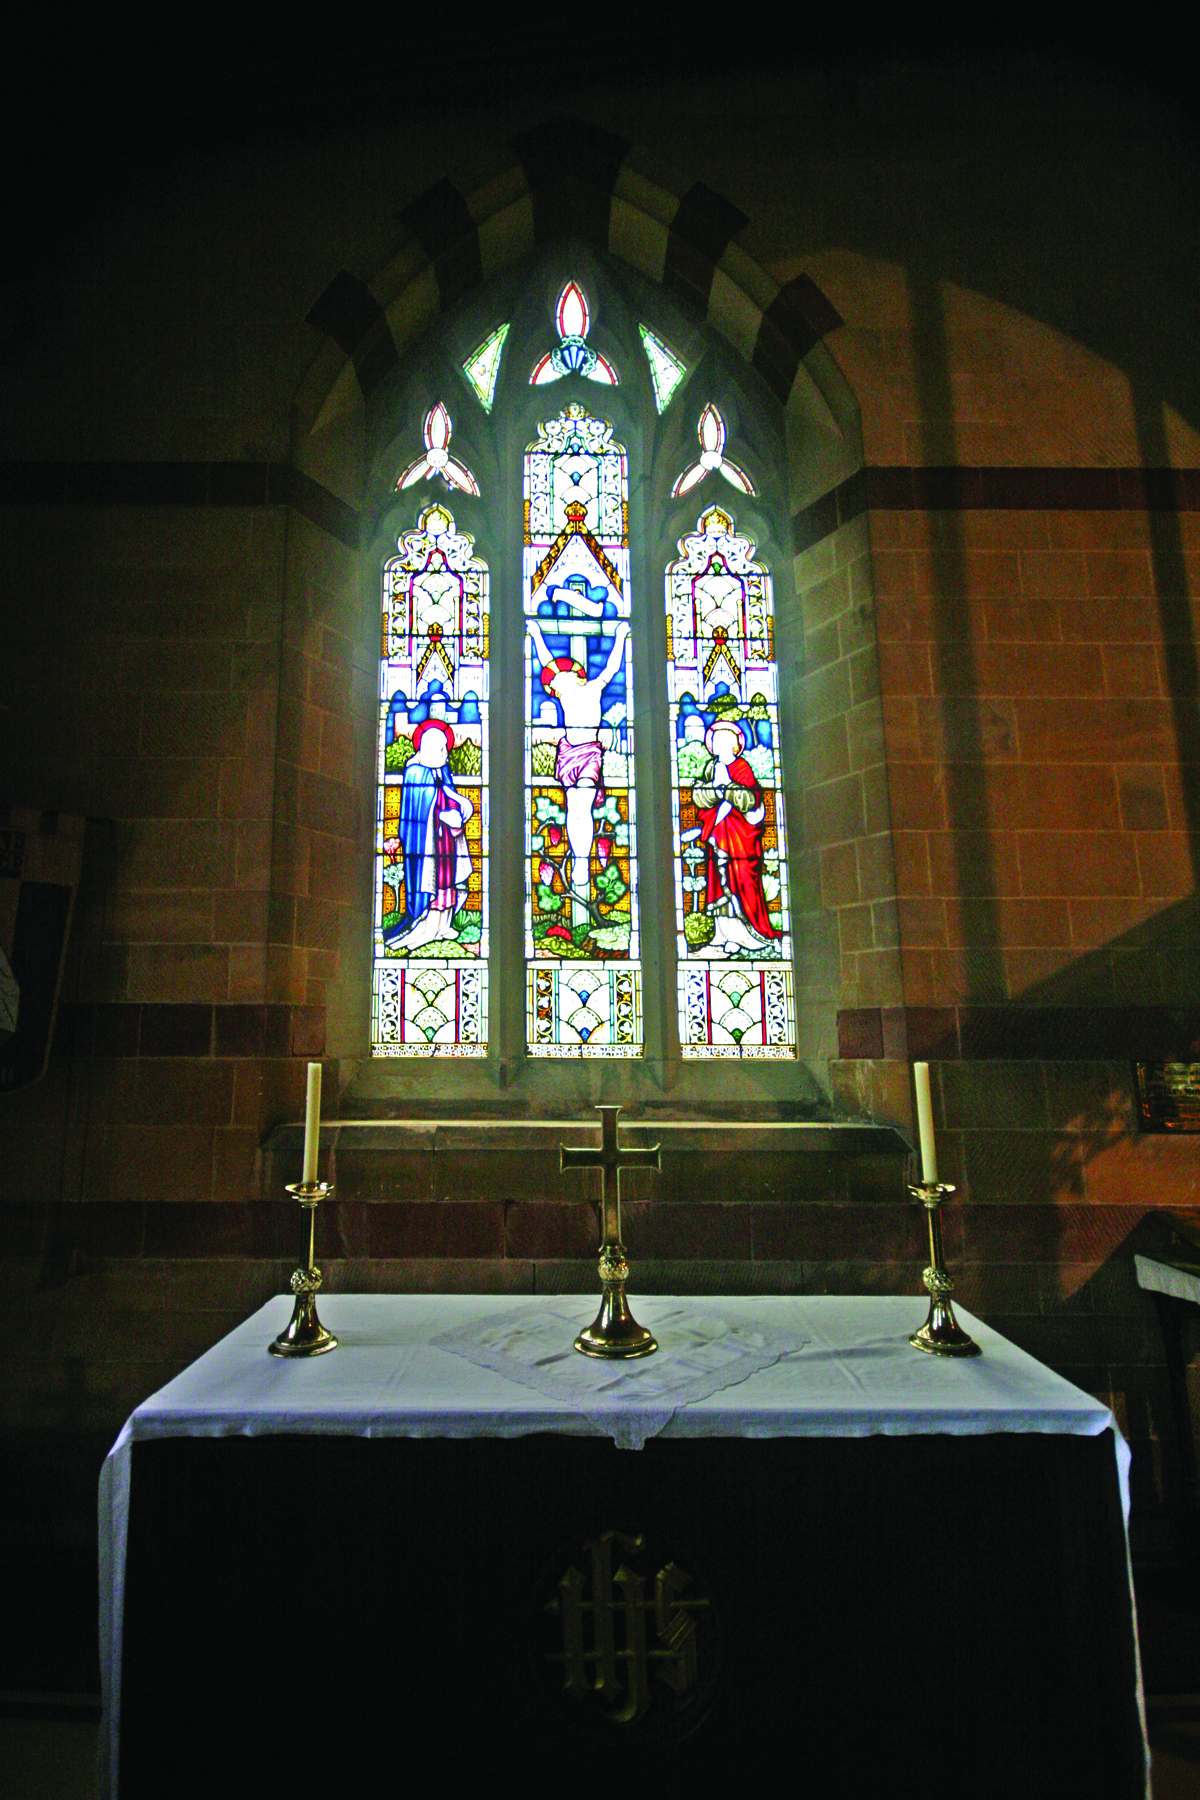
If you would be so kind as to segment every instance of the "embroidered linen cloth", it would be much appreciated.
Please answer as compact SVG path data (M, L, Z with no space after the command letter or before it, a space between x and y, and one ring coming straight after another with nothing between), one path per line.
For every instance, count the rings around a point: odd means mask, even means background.
M678 1409L743 1381L805 1346L809 1336L797 1328L781 1330L762 1323L730 1318L728 1308L700 1300L639 1303L659 1342L658 1352L642 1358L610 1361L581 1355L572 1346L581 1324L581 1302L577 1295L550 1302L544 1300L514 1313L511 1308L455 1327L430 1339L431 1347L446 1350L581 1412L595 1430L611 1436L619 1448L639 1449L668 1425Z

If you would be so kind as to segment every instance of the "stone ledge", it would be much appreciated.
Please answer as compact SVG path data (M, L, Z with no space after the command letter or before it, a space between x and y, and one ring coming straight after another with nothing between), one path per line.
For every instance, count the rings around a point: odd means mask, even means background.
M895 1127L867 1122L795 1121L736 1122L620 1119L621 1141L637 1149L658 1140L666 1154L731 1150L742 1156L757 1151L776 1154L856 1157L864 1155L911 1156L913 1148ZM392 1152L404 1149L431 1154L446 1150L498 1152L556 1149L558 1140L583 1145L597 1143L598 1120L468 1120L424 1119L322 1121L320 1151ZM304 1124L296 1122L278 1125L265 1140L268 1154L303 1154Z

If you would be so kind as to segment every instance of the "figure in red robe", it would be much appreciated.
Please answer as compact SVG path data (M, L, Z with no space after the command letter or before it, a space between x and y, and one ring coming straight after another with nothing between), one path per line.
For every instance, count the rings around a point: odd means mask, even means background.
M728 912L761 941L777 940L782 934L770 920L762 884L763 832L766 810L761 786L744 754L745 737L738 721L717 720L709 730L704 741L714 758L714 766L704 781L693 786L692 797L701 821L700 841L706 852L706 902L711 911L715 902L728 902Z

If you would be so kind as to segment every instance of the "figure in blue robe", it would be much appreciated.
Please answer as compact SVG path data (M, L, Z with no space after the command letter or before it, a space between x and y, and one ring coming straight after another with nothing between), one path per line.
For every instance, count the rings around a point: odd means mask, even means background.
M445 721L431 719L419 725L414 733L414 752L404 769L396 834L403 859L406 906L405 916L385 935L387 943L402 943L407 947L454 936L452 917L465 901L473 867L464 827L474 809L470 800L458 792L448 761L454 731Z

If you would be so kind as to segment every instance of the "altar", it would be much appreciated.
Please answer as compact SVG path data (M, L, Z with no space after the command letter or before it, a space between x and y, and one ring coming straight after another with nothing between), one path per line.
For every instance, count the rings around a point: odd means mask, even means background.
M132 1414L104 1466L100 1499L103 1679L102 1792L126 1800L180 1786L246 1792L296 1784L335 1796L418 1782L430 1794L495 1783L504 1766L532 1797L593 1783L595 1770L656 1797L756 1793L782 1779L815 1792L896 1793L928 1783L965 1796L1068 1793L1133 1797L1149 1791L1125 1532L1128 1454L1107 1409L963 1313L984 1355L960 1362L922 1356L906 1342L924 1307L914 1298L637 1299L637 1313L666 1350L689 1323L759 1349L704 1398L606 1392L614 1367L591 1363L597 1393L582 1404L461 1354L464 1331L510 1345L509 1323L586 1323L589 1297L328 1296L321 1306L338 1351L290 1363L266 1354L292 1303L273 1300Z

